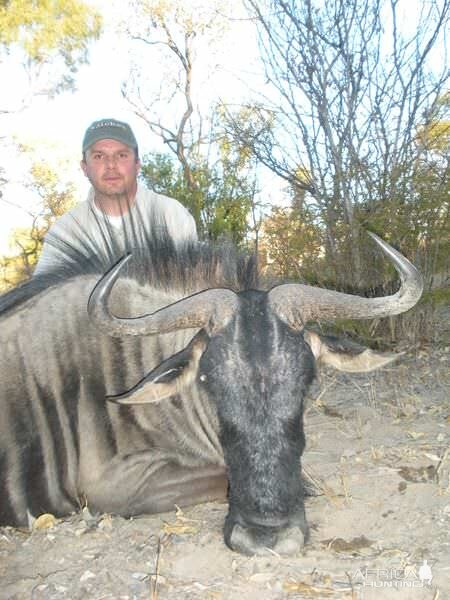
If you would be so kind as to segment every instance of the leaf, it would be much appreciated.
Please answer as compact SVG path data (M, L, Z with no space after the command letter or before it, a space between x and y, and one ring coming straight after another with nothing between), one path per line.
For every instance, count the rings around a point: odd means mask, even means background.
M371 547L374 542L368 539L364 536L360 536L348 541L341 538L335 538L328 540L324 540L322 543L326 544L328 548L338 553L346 553L357 554L360 550L365 549Z
M426 483L435 480L436 476L436 469L434 465L430 465L425 467L419 467L415 468L406 466L399 468L398 473L404 480L415 483Z
M411 439L416 440L421 438L425 436L425 435L423 432L407 431L407 434Z
M251 576L250 575L249 581L257 583L265 583L271 580L275 575L275 573L265 572L267 573L262 572L264 573L256 573Z
M283 585L283 589L288 593L299 593L303 594L307 598L322 598L333 597L335 594L334 590L330 588L319 587L313 586L303 582L285 582Z
M162 530L167 534L184 535L194 534L198 533L199 529L198 527L192 526L178 521L172 524L168 523L164 523Z
M36 518L31 529L36 530L49 529L54 526L58 523L58 521L55 516L49 513L45 513Z
M176 505L176 520L174 523L170 523L164 522L163 529L164 533L168 534L183 535L196 534L200 529L198 521L185 517L183 511Z

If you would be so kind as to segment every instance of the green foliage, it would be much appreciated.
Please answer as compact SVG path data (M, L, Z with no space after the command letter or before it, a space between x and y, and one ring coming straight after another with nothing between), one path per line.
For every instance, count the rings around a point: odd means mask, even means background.
M316 267L323 259L322 242L322 233L319 227L315 224L312 213L306 208L277 208L272 209L271 214L264 220L260 243L262 272L267 278L286 279L309 281L316 280Z
M408 182L408 191L399 190L397 195L382 200L367 202L359 206L355 214L357 220L365 228L376 232L388 241L395 245L419 267L425 277L426 289L430 289L436 275L448 269L450 250L450 142L448 121L433 119L422 128L418 140L417 155L413 171Z
M248 229L247 218L251 205L253 194L252 188L240 172L239 167L233 160L226 159L219 161L212 167L208 165L204 159L198 158L191 170L195 183L195 187L189 186L184 177L182 168L170 155L154 153L144 157L142 167L142 176L151 189L155 191L177 199L190 210L195 219L200 237L213 241L225 238L232 240L237 246L244 242Z
M85 62L88 42L99 37L101 26L101 17L88 4L80 0L10 0L0 4L0 48L7 51L18 48L24 53L27 61L35 65L49 64L57 57L62 58L66 68L69 72L74 73L79 62ZM73 85L73 80L70 74L65 73L62 84L66 86Z
M100 16L86 4L78 0L11 0L0 7L0 43L7 47L16 44L21 46L31 60L41 62L47 58L49 54L55 51L61 52L68 58L76 51L83 50L89 38L98 37L100 30Z
M151 23L152 27L169 30L178 30L182 35L217 36L227 27L227 20L223 17L228 7L226 0L191 0L187 2L180 0L134 0L133 7L139 19Z
M441 287L424 293L422 300L422 302L428 302L432 303L434 307L443 306L450 306L450 286L445 287ZM447 277L447 281L449 280Z
M357 225L356 233L337 211L333 229L333 245L331 250L327 234L329 230L303 195L294 194L293 208L274 210L264 224L261 246L267 251L265 269L268 276L296 277L310 284L366 296L382 296L394 293L398 286L398 276L391 264L367 237L365 230L373 231L397 248L417 266L424 277L425 291L419 304L405 314L393 318L364 321L340 321L333 324L321 324L325 332L349 335L370 346L381 349L393 346L401 341L413 343L429 342L438 338L434 313L439 306L449 305L450 206L449 152L450 145L446 118L437 119L436 112L418 136L415 163L407 174L407 185L397 187L397 194L386 198L370 199L355 206L354 220ZM355 255L359 259L358 279L354 278ZM396 177L400 181L403 175L397 172Z
M42 162L34 162L30 168L31 182L28 186L40 196L41 200L41 209L36 218L42 228L47 231L57 218L65 213L75 205L75 189L72 183L62 184L58 175L53 168L46 163Z
M207 77L207 83L203 83L207 70L218 69L214 54L218 43L229 28L230 3L223 0L195 0L188 2L181 0L133 0L134 16L127 24L129 35L141 45L142 52L131 76L123 86L123 92L135 111L148 125L151 131L160 137L173 155L152 154L144 158L142 176L151 188L175 198L188 207L195 219L199 233L202 238L214 241L225 237L240 245L245 239L248 229L247 218L253 202L253 163L224 132L223 115L216 106L205 108L205 98L211 95L211 72ZM146 71L143 56L147 50L150 63L157 61L162 69L162 75L159 83ZM208 85L208 92L203 95L203 85Z
M62 185L56 172L47 163L37 162L31 165L30 172L31 180L28 186L41 198L40 211L32 215L32 225L28 228L17 228L11 233L10 246L13 250L11 255L0 257L0 291L13 287L22 281L30 277L40 253L46 232L56 219L75 205L75 190L72 184Z
M435 103L427 116L426 122L421 125L417 131L417 143L418 147L430 152L441 154L448 154L450 146L450 92L446 92L437 98Z
M353 224L347 224L341 207L337 206L324 219L321 211L315 210L307 192L293 188L293 209L274 211L265 225L264 234L273 257L278 251L278 258L273 264L280 273L292 278L297 268L308 282L346 291L379 290L397 279L396 272L368 238L365 231L373 231L397 248L419 268L425 278L425 289L430 291L449 269L450 241L450 180L449 176L450 152L449 120L450 96L445 95L437 100L425 123L417 131L414 162L402 173L397 165L395 173L387 172L385 178L396 179L397 184L389 196L375 195L354 205ZM299 220L306 226L314 224L309 233L313 239L308 240ZM307 182L310 176L302 170L301 178Z

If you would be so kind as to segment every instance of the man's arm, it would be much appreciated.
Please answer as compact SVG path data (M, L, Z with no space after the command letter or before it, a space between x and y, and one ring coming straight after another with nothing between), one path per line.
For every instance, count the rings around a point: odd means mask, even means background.
M193 217L186 207L185 207L178 201L172 198L158 194L162 210L164 211L166 224L170 234L175 243L187 242L191 241L194 242L198 240L197 230L195 221Z
M195 221L191 214L183 207L185 214L182 221L182 231L181 233L183 238L187 241L197 241L198 237L196 225Z
M41 275L50 271L63 264L64 264L64 253L48 240L51 238L50 230L45 237L42 249L32 276Z

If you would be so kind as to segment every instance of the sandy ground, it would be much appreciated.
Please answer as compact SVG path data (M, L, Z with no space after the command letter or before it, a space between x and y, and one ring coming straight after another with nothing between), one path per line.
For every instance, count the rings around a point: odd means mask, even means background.
M306 508L312 536L300 557L251 558L237 555L224 546L221 529L226 511L225 504L212 503L173 513L130 520L107 516L95 518L85 512L31 532L4 528L0 530L0 599L166 600L241 600L346 599L445 600L450 598L450 347L441 344L405 355L397 365L369 375L349 375L328 371L323 372L311 392L305 422L308 441L303 463L319 494L307 500Z

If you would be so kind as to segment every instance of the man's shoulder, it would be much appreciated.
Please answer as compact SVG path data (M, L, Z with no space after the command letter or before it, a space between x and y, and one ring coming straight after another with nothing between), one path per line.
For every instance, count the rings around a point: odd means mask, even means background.
M154 191L141 185L139 188L139 197L142 201L144 203L148 202L152 204L154 208L156 208L164 212L173 210L174 211L188 212L185 206L184 206L177 200L173 198L160 193Z
M66 229L71 227L75 223L83 223L88 216L89 212L89 204L86 200L78 203L68 211L66 212L57 219L50 228L52 231L60 229Z
M189 238L196 239L197 235L195 221L188 209L175 199L153 191L143 186L139 186L138 202L140 211L145 215L145 220L150 219L151 221L163 219L169 231L174 238L184 239ZM146 203L149 206L147 211Z

